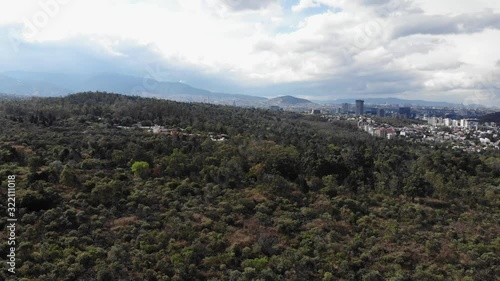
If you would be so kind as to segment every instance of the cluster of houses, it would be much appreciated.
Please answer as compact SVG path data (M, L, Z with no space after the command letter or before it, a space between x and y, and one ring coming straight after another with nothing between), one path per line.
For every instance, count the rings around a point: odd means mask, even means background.
M447 143L451 144L453 148L468 151L478 151L486 149L500 149L500 132L498 127L494 124L483 124L480 127L476 120L470 120L464 119L454 123L458 126L453 126L453 123L448 123L451 121L444 121L442 124L440 119L433 119L428 123L434 123L426 125L418 124L414 124L410 126L400 128L394 127L388 124L379 124L374 120L370 118L365 118L361 117L358 121L358 128L374 136L387 139L404 138L411 141L420 142L424 141L426 142ZM443 124L452 124L450 126Z
M170 135L175 136L190 136L188 137L202 136L199 134L189 133L186 129L166 128L163 126L156 125L152 126L143 126L139 123L132 126L116 126L117 128L122 129L142 129L154 134ZM209 131L208 136L212 141L223 142L229 140L229 136L226 134L217 134Z
M441 126L452 127L473 128L477 129L479 125L479 121L476 119L463 119L457 120L449 118L435 117L428 117L427 120L428 124L432 126L437 126L437 127Z
M395 138L399 135L401 134L401 130L397 130L391 126L387 125L384 125L386 126L376 124L375 121L369 118L361 118L358 122L358 127L373 136L390 139L394 139Z

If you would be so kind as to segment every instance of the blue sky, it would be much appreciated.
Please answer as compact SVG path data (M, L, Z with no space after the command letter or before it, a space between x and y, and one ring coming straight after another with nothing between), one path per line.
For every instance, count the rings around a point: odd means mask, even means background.
M316 100L342 98L396 97L412 99L445 100L467 104L472 103L500 105L500 53L496 50L500 42L500 2L492 0L464 1L440 0L410 0L402 1L380 0L179 0L164 1L158 0L133 1L113 0L28 0L24 1L1 1L0 6L0 72L16 70L73 73L89 73L112 72L142 76L153 76L161 80L185 82L193 86L217 91L268 96L291 94Z

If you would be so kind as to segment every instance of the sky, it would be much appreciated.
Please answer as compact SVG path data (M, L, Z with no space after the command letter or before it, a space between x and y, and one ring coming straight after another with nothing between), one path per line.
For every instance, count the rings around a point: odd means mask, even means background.
M197 87L215 91L272 97L287 94L315 100L333 100L339 98L393 97L500 106L500 1L492 0L399 0L162 0L22 0L24 1L0 1L0 72L13 71L26 71L64 73L120 73L146 77L166 81L179 81Z

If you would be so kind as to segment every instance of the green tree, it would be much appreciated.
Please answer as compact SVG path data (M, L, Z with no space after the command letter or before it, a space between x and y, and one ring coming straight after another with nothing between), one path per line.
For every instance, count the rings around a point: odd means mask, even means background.
M36 172L38 168L42 166L43 165L43 161L41 157L39 156L31 156L30 158L29 156L27 163L28 161L28 166L31 172Z
M71 187L75 187L78 183L78 179L74 172L71 168L66 165L62 171L60 177L60 183Z
M149 165L147 162L143 161L137 161L133 163L132 167L132 171L135 175L139 177L144 178L148 175L149 171Z

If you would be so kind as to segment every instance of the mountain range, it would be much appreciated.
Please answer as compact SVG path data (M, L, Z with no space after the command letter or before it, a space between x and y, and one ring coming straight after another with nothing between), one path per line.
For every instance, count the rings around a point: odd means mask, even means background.
M309 100L287 95L288 96L282 96L274 98L268 100L269 105L282 106L291 106L306 105L304 106L310 105L314 105L312 104L314 103Z
M105 73L92 75L30 72L20 71L12 71L0 74L0 93L24 96L60 96L83 91L102 91L119 93L129 95L134 95L167 99L185 102L201 102L242 106L251 106L264 107L273 105L282 106L313 106L317 104L355 103L355 99L342 99L323 101L325 100L312 101L287 95L269 99L265 97L237 94L215 92L194 87L184 83L178 82L159 81L135 76L112 73ZM452 103L417 100L409 100L394 98L364 98L365 104L398 104L403 105L407 104L425 106L458 106ZM483 107L481 104L475 107Z
M70 91L59 86L45 81L39 80L27 80L19 79L4 75L0 75L0 92L4 93L17 95L38 96L58 96L66 94Z
M86 91L101 91L112 92L130 95L134 95L163 98L180 101L193 102L207 102L219 104L258 105L265 105L268 98L246 95L240 95L224 93L219 93L193 87L184 83L159 81L135 76L107 73L95 75L78 75L26 72L7 72L0 76L0 92L22 95L39 96L60 96L72 93Z
M23 96L8 94L0 93L0 101L3 100L9 100L22 99L26 97L27 96Z

